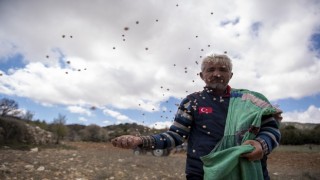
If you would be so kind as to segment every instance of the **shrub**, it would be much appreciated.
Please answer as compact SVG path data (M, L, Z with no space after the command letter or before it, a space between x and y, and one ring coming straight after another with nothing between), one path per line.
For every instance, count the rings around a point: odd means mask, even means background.
M0 131L2 142L4 144L16 142L29 143L31 142L30 137L28 137L28 131L27 127L23 121L22 123L22 121L12 117L0 117L0 125L1 129Z
M107 131L99 126L94 124L93 124L86 127L82 130L80 132L82 140L87 141L99 142L103 142L108 141L109 137Z

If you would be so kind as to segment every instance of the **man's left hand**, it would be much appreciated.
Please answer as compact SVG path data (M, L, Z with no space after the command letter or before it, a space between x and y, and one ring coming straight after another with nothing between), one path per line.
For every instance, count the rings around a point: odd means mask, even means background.
M262 159L264 155L263 150L261 145L258 141L254 140L248 140L243 143L243 145L251 144L249 145L251 145L255 148L252 152L243 154L240 156L246 158L250 161L253 161Z

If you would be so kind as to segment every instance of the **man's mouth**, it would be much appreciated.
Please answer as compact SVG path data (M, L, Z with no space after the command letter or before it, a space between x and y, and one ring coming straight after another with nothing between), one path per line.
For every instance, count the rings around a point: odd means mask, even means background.
M225 81L223 79L217 78L212 78L214 79L209 79L209 82L212 83L222 83Z

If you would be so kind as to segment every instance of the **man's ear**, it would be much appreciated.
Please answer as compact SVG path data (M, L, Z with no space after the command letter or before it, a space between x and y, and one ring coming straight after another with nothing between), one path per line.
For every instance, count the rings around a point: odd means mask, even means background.
M233 72L231 72L230 80L233 76Z
M203 75L202 71L201 73L200 71L200 76L202 80L204 80Z

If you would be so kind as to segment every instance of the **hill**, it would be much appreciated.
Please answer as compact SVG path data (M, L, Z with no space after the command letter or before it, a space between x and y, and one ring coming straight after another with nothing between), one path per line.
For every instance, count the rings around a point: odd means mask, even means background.
M290 122L281 122L281 128L284 128L288 126L292 126L296 128L296 129L305 130L311 130L315 128L316 126L320 125L320 124L310 123L306 123Z
M37 144L52 144L54 140L54 134L36 126L33 126L25 122L20 119L19 118L6 116L7 117L0 116L0 144L15 143Z

